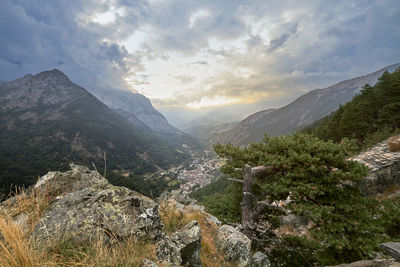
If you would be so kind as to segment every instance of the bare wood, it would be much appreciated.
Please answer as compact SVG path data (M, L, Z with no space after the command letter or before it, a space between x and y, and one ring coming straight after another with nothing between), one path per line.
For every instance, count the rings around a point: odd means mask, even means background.
M252 221L252 210L253 206L252 189L253 182L252 167L246 164L243 169L242 173L243 179L243 186L242 190L243 194L242 205L242 227L247 228ZM251 194L246 194L249 193Z
M266 171L274 169L274 167L272 166L257 166L252 168L252 175L254 176Z
M258 203L256 197L252 193L252 189L254 177L259 174L273 169L273 166L260 166L252 167L246 164L242 170L242 180L230 178L229 180L242 183L243 184L242 191L243 196L241 205L242 207L242 218L241 223L243 228L248 230L252 228L253 226L254 219L259 216L261 212L267 208L267 203L264 204ZM253 207L253 203L257 203L255 207ZM237 168L234 169L237 170Z
M228 178L228 180L234 182L243 183L243 180L239 179L232 178Z

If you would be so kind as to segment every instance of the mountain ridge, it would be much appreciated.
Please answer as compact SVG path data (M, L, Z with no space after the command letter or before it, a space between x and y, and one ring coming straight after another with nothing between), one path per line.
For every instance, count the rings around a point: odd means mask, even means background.
M240 122L224 134L218 141L222 143L232 143L238 145L243 145L262 140L264 134L275 136L286 134L304 127L336 110L339 106L351 100L362 88L366 83L374 84L385 70L393 71L398 67L400 67L400 63L390 65L372 73L339 82L327 88L315 89L301 96L292 102L271 112L261 111L250 116ZM249 120L253 122L248 124Z
M134 126L83 88L75 84L61 71L56 69L32 75L26 75L18 79L0 85L0 186L7 187L11 184L18 185L30 185L35 181L38 174L42 174L51 169L58 169L62 170L68 168L69 161L89 165L94 164L100 169L104 168L105 155L107 155L107 170L126 170L135 175L156 171L159 167L168 168L173 164L186 160L189 155L179 149L175 144L169 143L152 132Z

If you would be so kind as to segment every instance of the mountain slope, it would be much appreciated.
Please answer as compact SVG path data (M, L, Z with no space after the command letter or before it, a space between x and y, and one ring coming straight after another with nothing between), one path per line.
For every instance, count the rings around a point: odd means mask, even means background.
M110 108L119 112L125 116L128 116L127 112L135 116L142 122L154 131L164 133L175 133L179 132L179 130L170 125L163 115L153 107L149 99L142 95L131 92L107 88L107 89L97 87L89 91Z
M297 99L293 102L283 107L273 111L267 110L259 112L250 116L239 123L225 134L219 141L222 143L231 143L239 145L244 145L253 142L259 141L263 138L264 134L275 136L287 134L294 130L300 129L325 116L335 110L341 105L351 100L362 88L366 84L375 84L385 70L393 72L400 64L396 64L384 68L373 73L363 76L340 82L327 88L313 90Z
M104 153L107 156L107 170L127 170L134 174L141 174L154 171L159 167L166 168L187 158L187 154L177 150L176 146L167 143L151 132L136 128L84 89L71 82L67 76L57 69L40 73L34 76L28 75L14 81L0 84L0 186L8 187L11 183L18 185L28 185L33 183L38 175L45 173L50 169L66 169L70 161L89 165L95 164L100 170L104 164Z
M135 127L143 129L147 132L151 132L158 138L171 145L176 147L180 150L190 154L194 152L202 151L203 147L198 141L174 127L170 125L165 117L153 107L149 99L140 94L136 94L132 92L106 88L98 87L90 91L111 109L118 113L122 117L129 121Z

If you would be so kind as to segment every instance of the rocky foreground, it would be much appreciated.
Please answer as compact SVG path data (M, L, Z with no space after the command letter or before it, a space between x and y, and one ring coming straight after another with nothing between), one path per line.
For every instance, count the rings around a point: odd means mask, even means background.
M185 195L178 192L165 194L159 199L159 204L147 197L126 188L112 185L98 173L82 166L71 165L71 170L64 172L50 172L40 178L34 187L28 190L32 194L42 193L52 199L36 222L32 221L29 214L22 212L13 215L14 222L34 240L36 245L58 244L68 240L75 243L102 242L110 246L116 246L121 240L132 239L155 244L156 248L153 260L143 259L142 266L158 266L162 264L169 266L202 266L201 253L202 247L202 238L204 234L216 248L214 255L218 260L214 266L221 264L229 266L234 264L238 266L268 266L267 256L259 252L252 254L250 240L235 228L229 225L217 226L221 223L214 217L204 212L201 206L197 206ZM168 223L159 213L166 213L166 209L173 207L173 217L191 214L200 220L193 220L174 232L166 233L164 224ZM1 204L1 210L12 209L16 202L15 196ZM213 229L213 234L204 232Z
M7 214L23 233L31 240L34 247L47 247L68 242L75 244L101 243L108 247L116 247L126 240L135 240L134 244L150 244L154 247L146 258L141 257L140 266L244 266L265 267L270 265L267 255L259 251L253 251L250 239L239 230L241 226L222 225L218 219L207 213L181 190L164 193L156 201L126 188L112 185L96 171L90 170L86 167L71 164L71 171L61 172L50 172L40 178L38 182L26 192L27 197L40 195L48 203L44 206L35 199L32 205L37 207L35 212L20 207L22 202L16 196L0 204L0 214ZM387 151L387 144L382 143L353 159L370 165L370 174L367 178L368 184L367 188L373 188L372 192L379 193L383 190L376 190L374 181L384 172L390 174L392 185L398 185L398 152ZM400 253L399 243L388 243L380 245L383 250L394 258L387 260L362 261L339 266L378 266L400 266L398 262ZM282 221L295 226L299 218L292 218L288 215L282 217ZM0 224L0 237L5 236ZM376 168L371 167L375 163L380 165ZM140 250L133 247L133 251ZM0 266L2 261L0 256Z

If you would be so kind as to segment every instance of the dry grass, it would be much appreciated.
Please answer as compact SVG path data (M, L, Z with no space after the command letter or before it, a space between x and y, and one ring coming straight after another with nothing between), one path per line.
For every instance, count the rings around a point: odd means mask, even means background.
M87 244L79 244L68 240L54 246L47 248L45 255L42 260L45 266L86 266L90 267L101 266L139 266L143 259L147 258L156 262L156 244L149 242L142 242L130 239L130 240L121 241L117 242L113 245L107 245L101 240Z
M26 219L24 232L30 233L34 228L42 216L45 210L51 203L55 197L51 195L48 189L42 191L33 189L31 193L27 194L24 190L20 189L20 193L2 203L2 206L0 210L0 215L6 217L15 218L19 215L26 215L27 221Z
M0 207L0 266L4 267L71 266L139 266L144 258L157 262L156 253L156 244L149 242L142 242L134 240L117 241L112 245L108 245L100 239L94 242L83 244L79 244L70 240L66 240L58 244L40 245L29 237L34 228L46 209L54 199L54 195L47 190L43 190L27 194L23 192L4 202ZM170 234L182 228L192 220L196 220L200 225L202 232L202 248L200 256L204 267L233 266L224 262L223 253L216 246L215 238L217 234L217 226L207 219L208 215L199 210L186 207L184 211L180 211L173 205L160 205L160 212L166 232ZM14 220L23 214L26 218L25 222L21 224L15 223Z
M12 219L4 217L0 217L0 222L0 266L7 267L24 267L35 266L36 259L36 255L31 249L31 245L29 241L24 235L21 229L14 223Z
M21 193L10 199L2 203L0 207L0 266L7 267L72 266L140 266L141 261L146 258L151 260L156 261L156 245L151 242L142 242L135 240L129 240L113 242L113 245L108 245L100 239L94 242L83 244L79 244L69 240L56 244L40 245L31 238L29 238L30 234L41 217L45 209L50 205L54 198L46 189L45 192L39 191L29 194ZM26 221L22 224L15 223L14 221L20 214L26 214Z
M184 211L177 210L174 203L164 203L160 205L160 213L166 232L170 234L180 229L193 220L196 220L199 224L202 234L201 251L200 256L203 267L235 266L224 262L223 252L217 248L215 239L217 235L217 226L212 222L207 219L207 215L196 209L185 207Z

